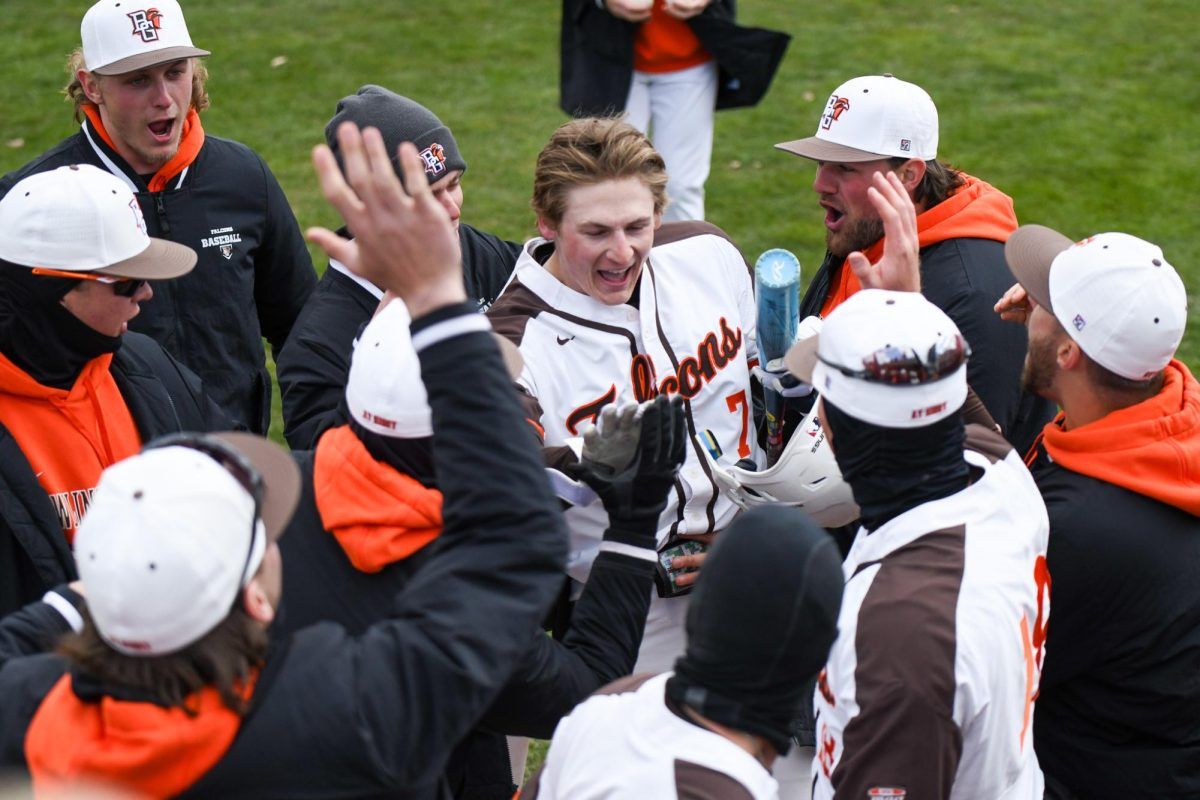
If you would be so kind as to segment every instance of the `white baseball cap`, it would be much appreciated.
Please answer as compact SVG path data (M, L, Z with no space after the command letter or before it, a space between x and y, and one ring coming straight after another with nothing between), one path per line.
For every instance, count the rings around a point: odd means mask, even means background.
M371 432L387 437L406 439L432 436L431 416L417 354L412 344L410 328L412 320L403 299L388 294L381 308L363 330L354 346L345 395L351 419ZM519 351L513 344L499 335L493 334L509 376L515 380L522 372L524 363Z
M1116 232L1100 233L1075 243L1062 234L1042 225L1022 225L1011 235L1005 247L1006 260L1017 280L1037 303L1052 312L1057 320L1088 357L1103 367L1129 380L1144 380L1160 372L1172 358L1181 341L1187 321L1187 292L1181 279L1158 246L1128 234Z
M189 273L196 263L197 253L187 246L149 236L139 203L124 182L111 174L90 165L71 165L25 177L0 200L0 259L25 267L95 273L138 279L164 279Z
M81 36L85 69L103 75L117 75L184 58L208 56L211 52L194 47L180 5L174 0L100 0L87 11L81 23Z
M912 158L928 161L936 158L939 138L938 112L930 96L919 86L899 79L890 74L879 76L862 76L847 81L834 90L824 108L814 137L777 144L776 148L816 161L842 163L871 161L889 157Z
M151 443L140 453L104 470L74 541L75 557L87 596L88 609L101 637L117 651L134 656L153 656L173 653L204 637L232 611L241 588L255 575L269 542L279 539L300 497L299 469L285 450L263 438L243 433L210 434L182 434Z
M863 421L889 428L920 428L950 416L964 404L967 394L967 360L970 350L953 320L919 293L867 289L854 294L827 316L820 333L793 346L783 360L790 371L845 413Z

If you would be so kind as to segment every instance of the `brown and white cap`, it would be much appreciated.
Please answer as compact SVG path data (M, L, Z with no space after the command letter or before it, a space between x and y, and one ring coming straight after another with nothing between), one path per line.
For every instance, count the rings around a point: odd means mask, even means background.
M211 53L193 45L181 7L176 0L100 0L87 11L81 23L81 35L85 69L103 75L122 74L185 58L207 56Z

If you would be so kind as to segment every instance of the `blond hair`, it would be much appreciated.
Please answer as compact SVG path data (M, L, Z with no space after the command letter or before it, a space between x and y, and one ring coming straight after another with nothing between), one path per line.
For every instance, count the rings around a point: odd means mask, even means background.
M665 163L646 136L618 117L574 119L559 127L539 154L536 165L531 205L538 216L553 226L560 223L565 212L568 191L578 186L592 185L608 180L636 178L644 183L653 196L655 214L661 214L667 203L666 189L667 179Z
M84 114L83 109L85 105L96 105L86 96L77 72L86 68L81 47L77 47L68 56L66 66L69 76L69 81L63 91L67 99L73 103L75 121L82 122ZM208 71L203 61L196 57L193 62L191 105L198 113L209 107L209 98L206 86Z

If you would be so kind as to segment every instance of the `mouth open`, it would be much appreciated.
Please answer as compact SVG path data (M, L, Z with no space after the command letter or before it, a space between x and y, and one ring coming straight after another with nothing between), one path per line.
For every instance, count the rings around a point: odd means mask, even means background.
M838 230L845 215L844 212L828 204L821 203L826 212L824 223L828 230L833 231Z
M170 141L175 122L173 118L152 122L147 126L152 136L159 142L166 142Z
M614 271L599 270L598 273L600 280L603 284L613 288L619 288L624 286L628 281L634 267L630 266L622 270Z

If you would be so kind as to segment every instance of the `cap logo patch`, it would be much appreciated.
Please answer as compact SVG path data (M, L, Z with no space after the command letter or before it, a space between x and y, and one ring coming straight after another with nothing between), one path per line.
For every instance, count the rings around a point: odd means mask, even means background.
M148 235L147 229L142 212L135 198L130 198L129 205L134 215L135 223L143 235Z
M911 151L911 140L907 139L900 139L900 149L905 152Z
M887 798L891 800L904 800L907 795L906 789L897 787L875 787L868 790L867 795L871 799L880 798Z
M850 102L847 98L839 97L833 94L827 104L827 110L825 114L822 118L821 127L827 130L831 127L832 123L838 120L842 113L849 110L850 106Z
M139 36L143 42L153 42L159 40L159 31L162 16L156 8L150 8L133 12L127 14L133 25L132 35Z
M392 430L397 429L398 425L397 421L389 419L373 413L367 410L363 410L361 414L362 418L366 421L387 429Z
M425 172L431 176L437 176L446 170L445 162L446 160L443 146L437 143L433 143L428 147L421 151L419 154L425 166Z
M1082 331L1087 324L1085 320L1081 315L1077 314L1073 320L1073 324L1077 331Z

